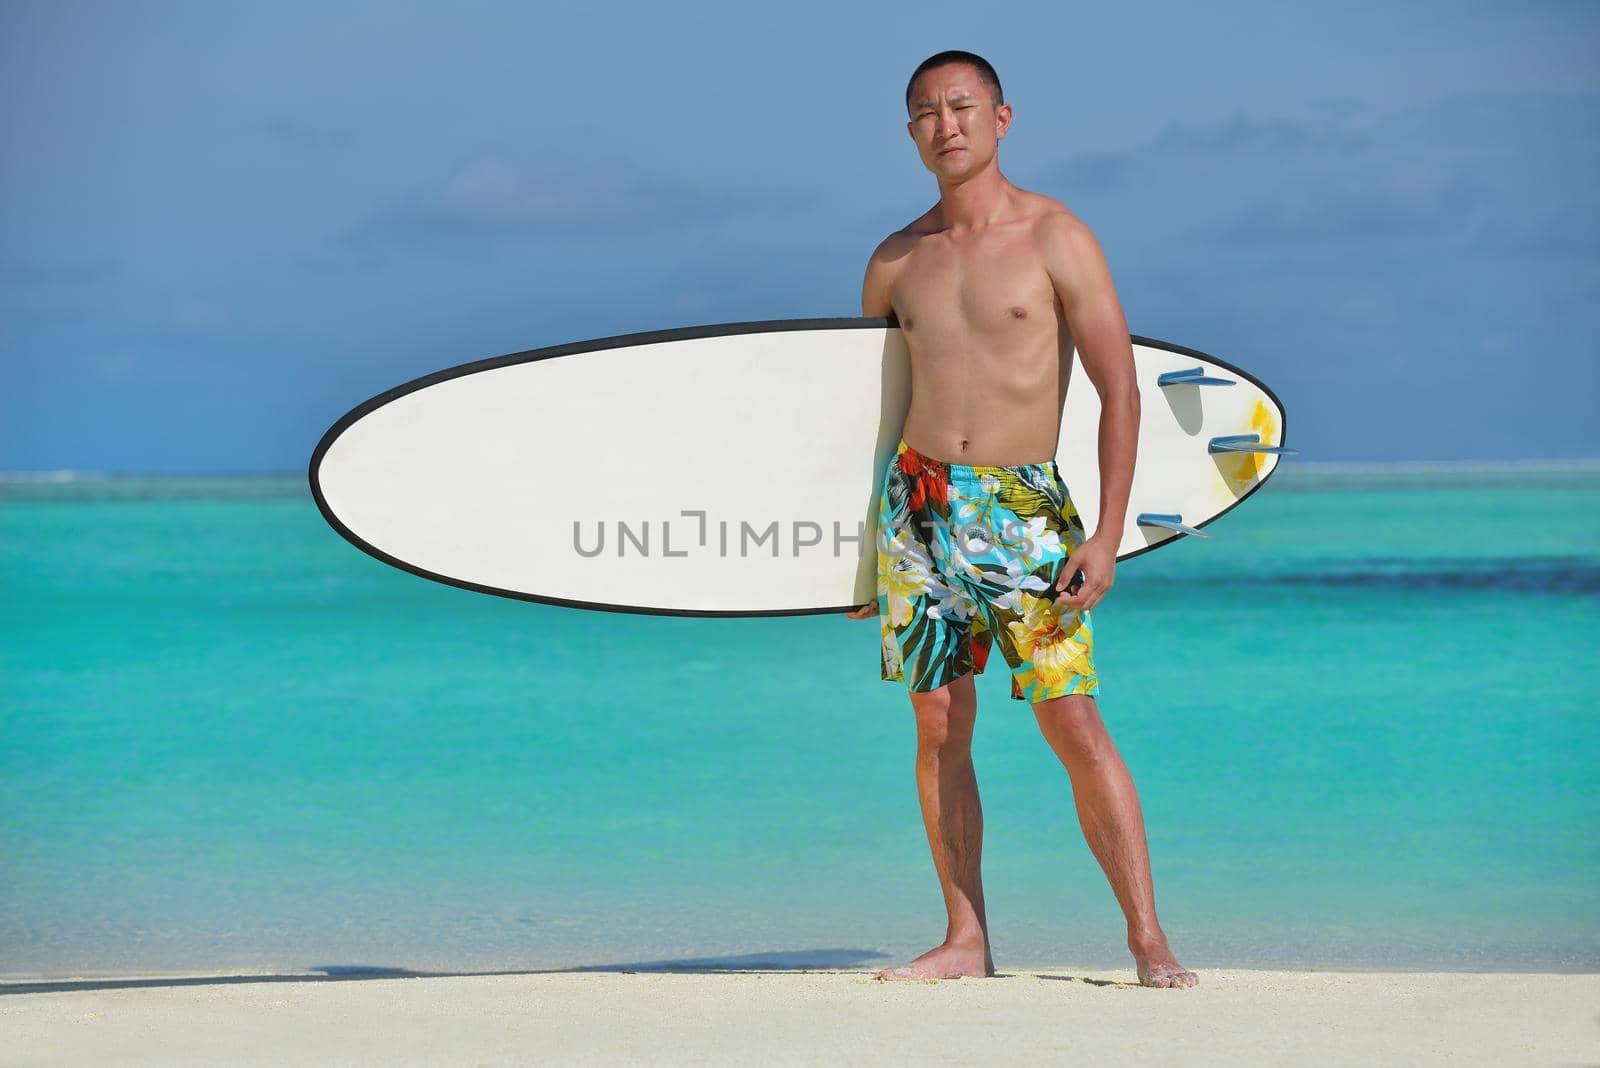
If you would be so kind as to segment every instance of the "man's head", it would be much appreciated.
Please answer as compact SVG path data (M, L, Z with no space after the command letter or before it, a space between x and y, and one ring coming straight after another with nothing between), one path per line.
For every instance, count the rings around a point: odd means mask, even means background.
M982 57L970 52L959 50L947 50L935 54L922 61L912 73L906 88L906 103L909 115L915 115L912 95L919 77L930 69L952 64L964 64L972 67L978 78L989 91L993 106L997 109L1005 103L1000 82L992 65Z
M908 129L927 168L944 179L959 180L990 166L1011 119L1011 108L1004 100L999 80L992 66L979 55L952 49L931 56L916 67L907 86Z

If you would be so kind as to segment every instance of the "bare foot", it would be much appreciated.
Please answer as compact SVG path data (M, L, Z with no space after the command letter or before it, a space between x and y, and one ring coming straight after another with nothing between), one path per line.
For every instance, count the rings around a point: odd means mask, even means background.
M881 970L873 977L878 980L942 979L966 976L991 978L994 974L993 964L986 946L953 945L945 943L930 950L906 965Z
M1162 988L1185 988L1197 986L1200 980L1196 974L1182 967L1176 960L1163 935L1158 939L1140 946L1131 947L1136 963L1136 973L1141 985Z

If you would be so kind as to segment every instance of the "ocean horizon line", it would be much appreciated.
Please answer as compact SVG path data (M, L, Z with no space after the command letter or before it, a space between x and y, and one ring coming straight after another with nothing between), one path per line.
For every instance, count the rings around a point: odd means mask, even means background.
M1572 458L1516 458L1403 460L1287 460L1280 465L1283 470L1314 474L1357 474L1371 472L1516 471L1552 470L1567 471L1600 470L1600 456ZM114 470L86 468L0 470L0 483L34 483L112 481L138 479L307 479L306 469L135 470Z

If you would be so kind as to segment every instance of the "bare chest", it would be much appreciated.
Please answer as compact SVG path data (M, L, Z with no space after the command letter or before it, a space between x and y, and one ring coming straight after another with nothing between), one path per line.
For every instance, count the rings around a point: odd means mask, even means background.
M1056 297L1048 273L1029 242L1015 238L956 244L939 236L922 241L907 261L890 295L895 313L909 341L936 344L947 342L956 344L1024 342L1055 336L1060 328Z

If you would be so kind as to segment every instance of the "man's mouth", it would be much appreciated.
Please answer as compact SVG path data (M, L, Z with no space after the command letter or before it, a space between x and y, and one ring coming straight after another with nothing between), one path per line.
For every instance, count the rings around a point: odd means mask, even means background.
M961 146L954 146L939 150L938 154L943 155L951 152L964 150Z

